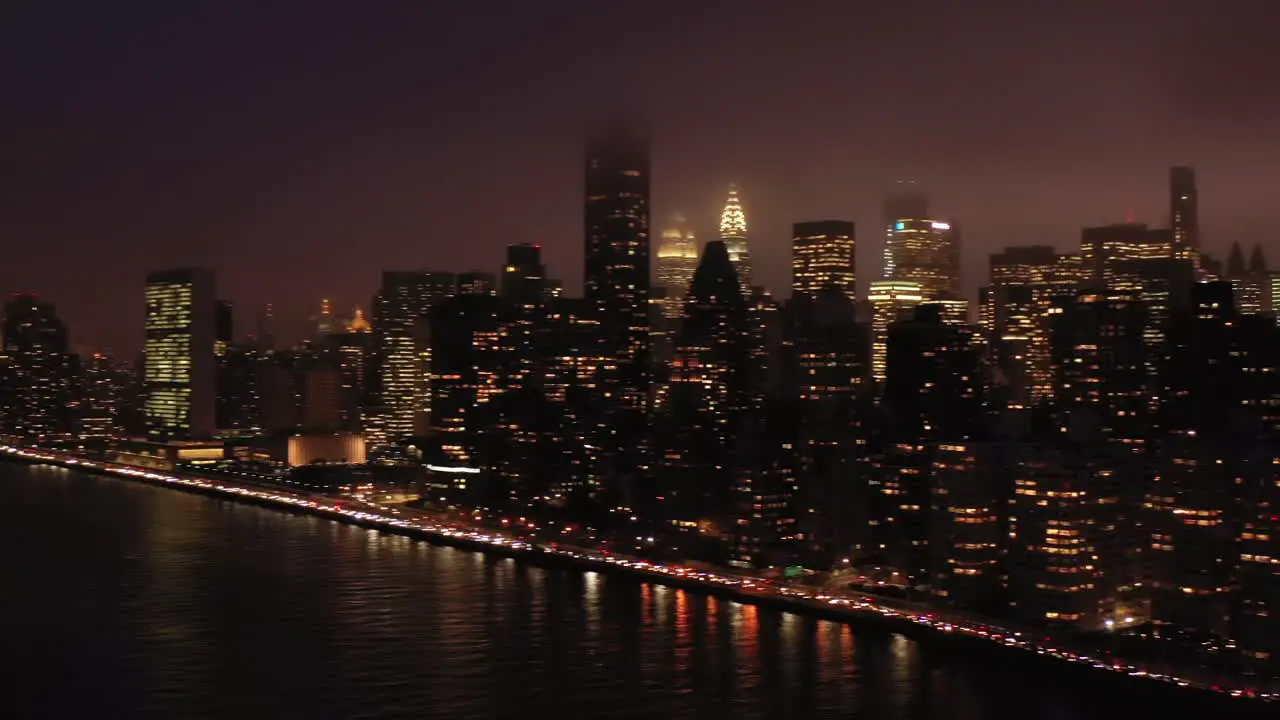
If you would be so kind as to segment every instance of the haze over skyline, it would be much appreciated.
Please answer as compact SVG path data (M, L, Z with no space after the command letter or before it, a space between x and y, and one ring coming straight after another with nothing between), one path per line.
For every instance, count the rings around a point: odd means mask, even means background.
M1167 168L1178 163L1197 168L1205 249L1222 257L1229 242L1260 243L1274 256L1280 137L1274 134L1280 64L1260 2L1085 2L1065 13L1054 5L998 0L970 3L818 3L803 14L762 2L738 2L733 11L664 1L617 7L567 0L546 8L513 2L397 4L280 3L264 9L209 3L118 5L16 2L0 12L0 58L11 69L0 81L9 107L0 117L7 159L0 167L0 234L8 251L0 265L0 291L35 290L57 304L77 346L135 351L142 341L142 279L148 270L203 264L217 271L219 294L235 303L242 334L259 304L274 301L288 340L326 296L342 314L367 306L383 269L496 270L509 243L541 242L551 274L577 295L582 276L581 127L592 108L620 101L644 110L653 129L653 238L679 210L703 240L712 239L729 182L742 189L755 276L785 295L792 222L836 217L858 223L860 287L878 274L883 188L901 176L918 177L930 191L935 214L963 223L965 290L970 295L986 276L986 254L1010 244L1076 245L1081 227L1133 218L1159 226L1167 223Z

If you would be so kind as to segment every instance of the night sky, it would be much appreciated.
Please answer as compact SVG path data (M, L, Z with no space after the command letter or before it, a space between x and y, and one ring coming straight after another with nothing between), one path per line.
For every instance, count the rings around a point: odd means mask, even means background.
M1130 209L1141 222L1167 223L1165 177L1169 164L1192 164L1199 170L1204 241L1212 251L1235 241L1262 243L1279 262L1280 49L1264 0L1061 2L1020 1L878 2L545 1L177 2L6 0L0 10L0 292L35 290L58 304L78 347L134 352L140 344L145 271L199 263L216 269L220 294L235 303L242 333L258 304L275 301L286 339L299 336L304 316L327 295L343 313L368 304L383 269L497 269L509 242L543 242L551 270L576 294L581 282L581 128L594 111L622 103L644 110L654 130L654 226L683 210L709 238L728 182L741 185L759 277L781 291L788 281L789 226L793 221L834 217L858 222L860 286L875 275L882 189L895 178L915 175L929 186L937 213L964 223L966 286L971 293L986 275L986 254L1007 244L1076 245L1080 226L1122 220Z

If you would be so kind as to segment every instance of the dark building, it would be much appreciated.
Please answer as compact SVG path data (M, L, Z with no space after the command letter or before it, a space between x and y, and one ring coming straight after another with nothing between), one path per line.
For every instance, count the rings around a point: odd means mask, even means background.
M1198 208L1198 195L1195 171L1192 167L1176 166L1170 169L1169 180L1170 204L1170 218L1175 254L1180 257L1188 257L1188 253L1198 252L1200 248L1200 232Z
M69 406L72 402L72 359L68 352L68 332L52 305L33 294L18 294L4 306L3 325L4 354L10 358L4 415L5 432L37 439L43 439L73 432L73 418Z
M647 400L650 377L649 299L650 281L650 165L648 139L633 130L613 126L590 136L586 151L584 220L585 238L584 297L600 319L597 356L606 362L601 369L602 388L628 409L641 410Z
M503 297L515 302L526 304L534 304L551 300L553 286L546 276L546 269L542 259L541 245L524 243L508 246L506 264L503 269L501 290Z
M654 440L659 458L660 487L667 513L673 518L690 521L712 517L726 518L731 509L731 493L733 488L734 440L743 413L752 405L753 391L760 379L752 377L751 342L748 308L724 242L708 242L691 284L673 358L666 399L658 421Z

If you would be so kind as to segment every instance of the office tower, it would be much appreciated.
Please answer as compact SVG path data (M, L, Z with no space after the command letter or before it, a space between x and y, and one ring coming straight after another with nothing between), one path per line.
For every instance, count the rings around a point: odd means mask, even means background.
M1171 231L1162 229L1152 229L1141 223L1124 223L1099 227L1083 228L1081 238L1081 282L1092 289L1099 290L1111 289L1115 282L1115 268L1118 263L1136 260L1164 259L1173 257L1173 239Z
M433 428L440 432L443 451L454 462L464 465L473 461L477 440L488 426L491 410L487 405L502 389L500 373L504 366L504 346L500 338L501 299L490 295L461 294L440 303L430 319L431 391L431 420ZM479 463L490 462L491 458L474 458Z
M900 219L890 227L885 250L885 279L916 283L920 285L924 299L931 301L941 298L959 296L959 269L956 265L957 256L954 247L954 237L950 223L926 219Z
M929 198L922 185L914 179L898 180L889 188L885 195L883 207L883 220L886 231L891 232L899 220L921 219L930 217L929 210Z
M685 315L675 344L666 406L655 437L660 459L666 511L673 518L692 521L728 510L733 484L732 473L736 432L751 399L749 310L725 243L713 240L706 245L690 288Z
M1011 510L1009 580L1017 618L1030 624L1088 630L1101 628L1103 611L1100 601L1102 575L1096 543L1099 537L1098 518L1110 509L1095 497L1096 484L1070 447L1025 444L1018 447L1014 460L1014 496Z
M921 304L925 299L920 283L891 280L878 280L871 283L868 299L872 308L872 344L871 359L872 377L875 383L880 384L884 383L886 378L886 349L890 326L904 317L908 317L915 307Z
M855 301L839 289L830 286L813 294L794 295L786 307L786 330L779 355L781 369L788 374L775 383L774 393L797 405L799 426L792 444L799 463L796 472L798 488L794 503L808 558L827 558L834 562L848 556L852 548L865 545L867 521L862 509L867 506L864 496L870 483L863 481L866 444L863 405L870 379L870 343L867 326L857 322Z
M687 221L681 216L676 216L671 226L663 231L661 242L657 251L657 275L658 281L665 291L661 309L662 316L673 321L682 317L687 293L698 263L699 253L694 234L687 226Z
M515 302L530 304L548 301L552 298L551 286L541 254L542 245L524 243L507 246L507 261L503 268L502 281L502 296Z
M1125 453L1141 453L1148 422L1146 346L1144 333L1148 319L1147 310L1141 301L1081 291L1075 298L1057 297L1051 318L1050 345L1057 409L1066 414L1087 412L1098 426L1099 437L1123 447Z
M342 428L343 420L343 378L340 369L329 363L323 363L302 370L300 381L301 400L300 415L300 426L306 432L335 432Z
M1190 167L1176 166L1170 169L1170 220L1172 231L1172 252L1178 258L1195 260L1200 250L1200 233L1198 207L1198 194L1194 169Z
M79 435L85 439L102 439L121 434L123 428L121 420L121 403L124 388L120 378L120 371L110 357L100 353L96 353L86 359L82 366L79 393Z
M72 361L68 351L68 333L53 305L41 300L34 294L17 294L5 305L3 315L3 351L10 359L9 386L5 394L8 398L3 427L9 433L40 439L72 432L72 419L69 406L72 402Z
M999 451L991 442L953 441L938 444L933 448L930 475L930 504L929 539L932 562L930 582L931 592L936 600L954 607L982 612L998 612L1005 609L1000 604L1001 564L1007 531L1002 489L998 487L999 475L993 470Z
M218 385L219 417L217 422L219 430L231 430L243 433L256 433L262 429L262 418L261 375L268 353L252 343L232 343L220 358Z
M271 350L275 348L275 332L274 307L272 303L266 303L259 308L256 320L255 338L260 349Z
M1259 245L1255 245L1247 266L1245 262L1240 244L1236 242L1232 246L1225 272L1225 279L1230 282L1233 290L1235 305L1239 312L1245 314L1256 314L1269 311L1272 307L1269 301L1269 279L1265 258Z
M221 300L215 302L214 323L214 354L216 366L216 393L215 426L219 430L233 427L231 419L232 407L231 369L229 353L233 342L234 324L233 307L229 301Z
M1176 314L1169 325L1166 354L1161 365L1164 394L1159 421L1162 433L1156 441L1157 471L1152 474L1144 499L1151 551L1149 584L1152 589L1152 621L1157 624L1200 633L1227 634L1235 586L1235 496L1247 473L1244 467L1256 447L1265 444L1255 418L1245 408L1247 363L1234 360L1248 353L1229 283L1199 283L1193 291L1191 307Z
M900 439L913 442L936 441L960 441L982 438L981 405L981 377L971 327L944 324L938 305L924 304L916 307L912 317L891 324L888 334L884 401L893 419L894 429Z
M382 285L376 298L374 323L381 389L378 400L380 418L375 422L375 435L384 435L387 443L417 434L430 416L429 376L430 372L430 343L428 337L428 323L432 306L456 294L457 281L453 273L424 271L388 271L383 274Z
M988 303L982 323L993 365L1008 382L1009 401L1016 406L1033 405L1052 397L1052 380L1049 349L1049 317L1055 296L1074 296L1080 281L1079 255L1061 254L1049 246L1018 246L990 255Z
M495 295L497 291L497 282L493 273L474 270L457 274L457 293L464 295Z
M883 539L891 565L917 584L927 584L932 569L931 482L933 463L938 446L983 440L980 368L969 327L943 325L938 307L928 304L917 307L912 318L893 323L889 328L883 405L886 409L888 446L878 459L877 475L887 502ZM943 462L948 467L958 459L952 458Z
M145 356L146 411L148 436L160 440L197 438L209 435L216 426L217 366L215 351L218 328L214 276L210 270L197 268L182 268L148 274L146 288L147 309L144 352Z
M792 296L796 297L803 294L815 295L827 288L841 291L851 300L856 300L856 257L855 228L852 222L833 220L797 223L793 227L792 254Z
M648 398L650 379L649 295L650 283L649 196L649 149L647 137L627 128L613 127L589 137L586 150L584 213L585 247L584 296L599 321L596 348L591 354L602 359L601 390L621 408L641 412Z
M741 436L734 462L733 492L734 498L731 560L737 564L752 567L791 565L796 561L796 551L802 537L793 502L797 489L797 457L794 449L799 423L795 405L774 399L749 415L739 426Z
M970 301L964 298L952 297L942 297L929 302L938 308L943 323L950 325L970 325Z
M719 240L724 243L744 294L749 294L753 282L752 269L747 238L747 226L744 213L736 186L730 185L728 197L721 215L719 227Z

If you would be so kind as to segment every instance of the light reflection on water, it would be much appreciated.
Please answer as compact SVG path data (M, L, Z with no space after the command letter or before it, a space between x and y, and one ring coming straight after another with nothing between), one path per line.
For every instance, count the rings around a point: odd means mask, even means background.
M5 583L0 583L0 670L13 692L0 693L0 717L60 717L92 706L101 717L615 717L695 718L858 717L957 720L988 718L1105 719L1158 714L1138 693L1078 692L1074 678L1057 679L1021 664L910 640L898 635L780 612L610 575L546 569L319 520L94 476L0 464L0 547L9 548Z

